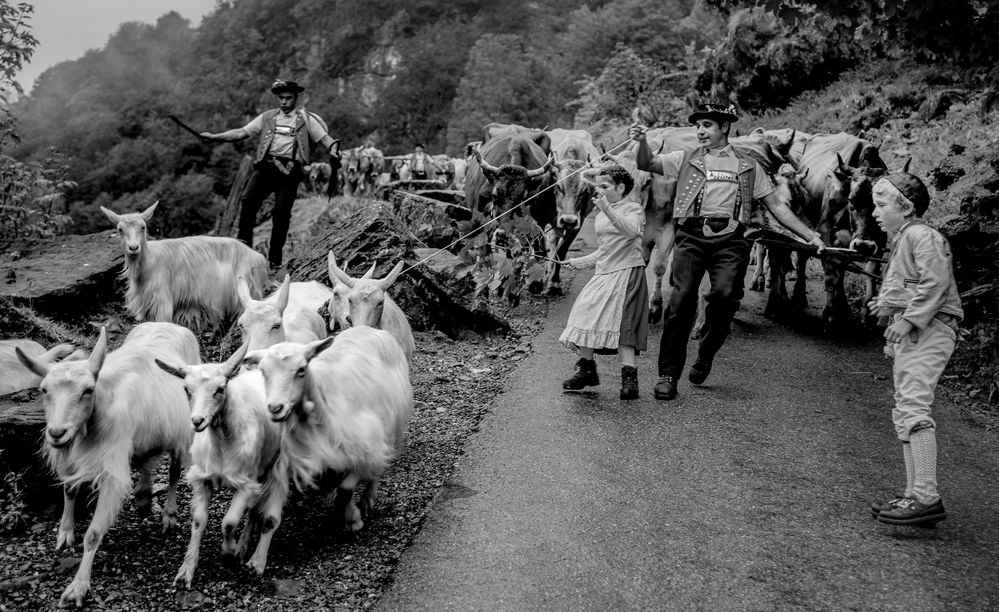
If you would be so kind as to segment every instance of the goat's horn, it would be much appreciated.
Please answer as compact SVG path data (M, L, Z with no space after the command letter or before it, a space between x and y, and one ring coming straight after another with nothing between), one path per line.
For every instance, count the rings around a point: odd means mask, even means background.
M379 281L380 287L384 290L393 284L401 273L404 266L404 261L399 261L385 277Z
M355 280L337 266L337 265L333 251L329 251L328 256L328 273L331 281L336 282L342 282L353 289Z
M375 269L376 271L377 262L373 262L371 266L367 272L360 278L365 279L372 279L374 276Z

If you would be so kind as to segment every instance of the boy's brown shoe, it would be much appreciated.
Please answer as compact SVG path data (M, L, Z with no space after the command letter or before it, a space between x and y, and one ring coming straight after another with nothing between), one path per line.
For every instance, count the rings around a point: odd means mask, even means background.
M870 509L871 515L876 519L881 512L892 510L897 507L900 502L905 499L909 499L905 495L900 493L883 502L871 502Z
M948 518L941 499L932 504L926 505L914 499L902 499L897 504L895 508L881 512L877 517L878 522L898 525L917 526L930 526Z

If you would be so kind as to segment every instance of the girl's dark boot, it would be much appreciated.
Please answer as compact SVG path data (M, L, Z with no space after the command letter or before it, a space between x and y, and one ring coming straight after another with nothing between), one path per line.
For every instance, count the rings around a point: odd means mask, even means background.
M622 384L620 392L620 399L627 400L636 399L639 397L637 373L637 367L624 365L621 370L622 380Z
M595 386L599 385L599 379L597 374L595 361L591 359L580 358L576 364L576 370L573 376L563 382L563 389L570 390L579 390L589 386Z

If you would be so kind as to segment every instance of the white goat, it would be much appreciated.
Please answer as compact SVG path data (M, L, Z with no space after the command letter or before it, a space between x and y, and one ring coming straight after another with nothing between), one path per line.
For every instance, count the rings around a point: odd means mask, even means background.
M192 437L187 399L181 382L156 367L154 358L174 363L199 363L199 343L190 330L172 323L150 322L134 327L120 348L108 354L106 333L103 328L89 359L46 364L18 350L17 355L24 365L43 378L40 383L46 418L45 439L49 464L64 486L64 506L55 548L74 545L74 501L80 485L89 481L98 492L97 506L83 542L83 556L75 577L61 595L59 606L81 606L89 590L92 567L98 547L115 520L131 487L131 461L141 464L139 481L135 489L136 507L148 513L152 500L151 471L161 452L170 451L169 485L161 519L165 531L177 525L177 484Z
M243 363L257 365L263 374L269 412L273 420L282 424L282 437L277 469L291 478L300 489L310 486L325 470L333 470L344 476L337 489L334 512L348 531L359 531L363 526L363 519L373 507L380 477L402 445L404 434L413 406L413 397L408 364L398 342L387 332L367 327L356 327L345 330L335 337L307 344L281 343L264 350L249 353ZM277 526L290 483L288 479L275 479L276 490L264 510L265 524ZM361 499L361 510L352 502L353 491L362 480L368 483Z
M236 279L241 276L246 277L252 296L261 297L266 283L268 267L263 256L236 239L226 237L198 236L148 241L146 227L158 204L154 204L141 213L118 214L106 208L100 208L116 227L124 249L125 261L123 276L127 278L126 308L139 321L162 321L175 322L197 331L218 327L235 319L242 309L236 291Z
M411 327L405 314L386 291L398 277L404 265L401 261L382 279L373 279L374 265L360 278L354 279L337 266L334 254L331 250L328 255L328 267L329 277L334 286L332 299L330 303L330 330L337 322L343 330L353 326L368 326L388 331L396 338L405 353L407 362L411 363L415 345Z
M42 345L32 340L25 339L0 340L0 395L6 394L25 389L37 387L41 379L38 375L25 367L16 356L15 349L19 349L24 353L43 363L51 364L73 355L79 358L85 357L87 353L76 351L70 344L59 344L46 351Z
M305 284L305 292L298 292L298 300L290 299L297 283L290 282L290 276L286 275L284 281L275 292L263 300L254 300L251 296L245 279L240 278L237 282L237 292L244 311L237 320L243 332L243 341L249 343L249 351L265 348L280 342L289 341L304 343L326 338L326 324L314 307L302 306L302 302L308 303L319 301L310 293L314 290L309 284ZM333 291L328 289L324 296L328 300Z
M237 545L235 533L246 510L251 508L251 515L257 515L256 507L262 505L261 492L274 489L270 478L287 478L286 474L277 474L273 471L280 444L280 426L272 421L267 410L263 379L258 370L245 370L236 375L249 346L245 342L224 364L175 365L156 360L157 365L167 372L182 379L190 400L191 418L195 433L190 449L192 462L185 477L192 488L191 513L191 536L184 560L174 580L175 585L190 588L198 561L201 541L206 528L212 488L225 485L235 489L229 508L222 521L222 553L244 559L256 518L248 520ZM263 574L273 530L264 528L254 554L248 565L259 574Z

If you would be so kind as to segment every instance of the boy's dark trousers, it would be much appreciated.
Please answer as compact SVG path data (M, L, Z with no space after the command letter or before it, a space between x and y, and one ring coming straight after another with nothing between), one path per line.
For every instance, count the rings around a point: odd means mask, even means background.
M731 233L719 236L704 236L702 219L687 219L677 227L670 282L672 289L660 347L658 367L660 376L668 375L678 380L685 365L687 346L697 309L699 288L703 275L707 272L711 287L706 297L705 327L698 353L699 359L712 359L727 338L732 320L744 294L744 284L752 243L744 237L745 227L741 224Z
M238 239L249 246L253 247L253 231L256 224L256 215L267 196L273 193L275 201L272 213L272 229L268 257L271 266L279 266L282 262L282 253L290 223L291 212L303 174L300 164L295 163L288 174L284 174L272 163L265 159L254 166L242 198L238 235Z

